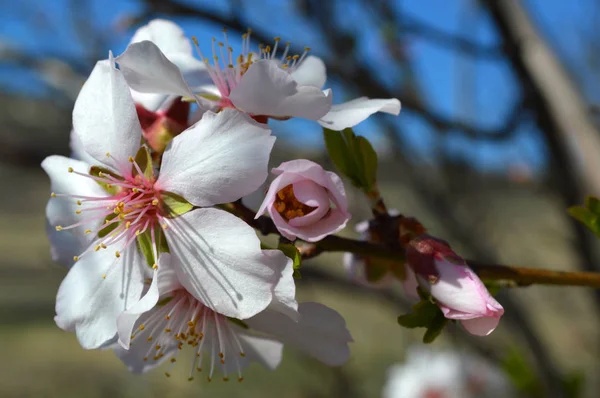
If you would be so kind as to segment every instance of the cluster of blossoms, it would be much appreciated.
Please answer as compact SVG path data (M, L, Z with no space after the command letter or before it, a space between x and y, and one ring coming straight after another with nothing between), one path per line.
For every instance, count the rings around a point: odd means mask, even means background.
M400 113L399 100L362 98L333 106L331 89L322 90L326 77L323 61L311 55L289 55L289 45L260 46L257 52L251 51L251 31L243 35L242 51L236 56L224 31L224 43L212 41L212 61L174 23L158 19L139 29L124 53L98 62L75 102L71 139L72 157L50 156L41 165L51 179L52 194L46 209L53 260L71 268L58 290L55 321L63 330L74 331L85 349L110 348L133 372L144 372L168 360L172 367L184 346L195 352L188 379L204 368L210 381L218 369L226 381L231 374L241 382L243 368L253 361L272 369L280 363L283 343L293 345L332 367L347 362L351 337L340 314L319 303L296 303L292 261L280 251L263 249L254 229L222 206L257 192L268 177L268 163L275 140L267 124L270 119L307 118L335 131L351 127L377 112ZM286 162L271 171L276 174L256 217L268 212L282 238L315 242L344 228L350 218L342 179L313 162L304 159ZM201 59L195 58L193 43Z

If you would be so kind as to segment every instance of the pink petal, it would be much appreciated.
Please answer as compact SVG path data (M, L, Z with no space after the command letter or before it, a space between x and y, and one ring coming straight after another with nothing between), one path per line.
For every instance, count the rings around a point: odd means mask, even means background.
M329 195L325 188L317 184L310 180L302 180L293 184L293 188L294 196L302 203L308 206L317 208L315 210L303 216L291 219L289 222L290 225L296 227L303 227L313 224L317 222L326 215L330 208Z
M485 336L489 335L493 331L494 331L498 324L501 316L491 316L487 317L483 317L460 321L468 332L474 335L481 336Z

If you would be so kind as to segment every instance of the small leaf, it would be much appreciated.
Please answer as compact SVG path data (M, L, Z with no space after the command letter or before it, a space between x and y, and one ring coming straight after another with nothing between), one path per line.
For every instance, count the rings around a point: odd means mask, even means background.
M286 243L280 243L277 248L282 251L288 258L292 259L293 263L293 271L294 269L293 276L297 279L301 279L300 271L302 258L300 253L298 249L295 245Z
M371 191L374 187L376 183L376 177L378 166L378 159L377 155L370 142L366 138L359 136L355 138L357 138L358 146L357 144L358 150L363 162L363 173L365 177L365 186L368 191Z
M185 200L184 198L174 193L168 192L161 192L161 208L165 214L169 214L169 217L175 217L184 214L193 209L193 205Z
M399 316L397 320L400 325L408 328L427 327L431 324L438 314L442 314L443 315L437 306L429 301L423 300L413 306L411 313Z
M351 180L354 185L358 185L360 181L354 181L355 176L356 174L354 162L351 151L346 141L340 132L331 130L324 128L323 131L326 148L331 159L337 169L348 178Z
M449 320L443 316L442 312L438 313L429 326L423 337L423 343L428 344L434 342L437 337L439 337Z
M135 162L139 167L143 174L146 179L152 180L154 176L154 172L152 162L152 158L150 152L148 148L142 145L138 151L135 157ZM132 165L132 174L136 177L139 173L135 165Z
M599 237L600 237L600 216L593 213L587 208L580 206L573 206L568 209L568 213L574 218L582 223Z

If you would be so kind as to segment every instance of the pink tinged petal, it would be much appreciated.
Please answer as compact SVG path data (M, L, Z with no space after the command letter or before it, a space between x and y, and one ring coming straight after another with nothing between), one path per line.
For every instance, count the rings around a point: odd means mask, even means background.
M311 207L315 207L315 210L303 216L291 219L288 223L294 227L302 227L309 226L317 222L326 215L330 208L330 202L327 190L323 187L310 180L303 180L292 184L294 195L299 202Z
M102 250L97 252L92 251L81 258L73 266L59 287L56 302L56 314L55 321L60 328L70 331L75 331L82 348L91 349L97 348L114 338L117 332L117 317L139 300L143 291L145 274L147 267L145 261L135 249L122 252L118 260L112 251Z
M86 173L89 171L89 165L84 162L56 155L45 158L41 165L50 178L52 192L59 194L65 194L95 197L106 197L109 195L96 182L91 179L72 173L67 172L70 166L75 172ZM51 197L46 207L46 216L49 224L55 227L59 225L66 226L74 224L80 221L85 216L75 214L76 210L86 209L86 205L81 206L77 205L77 198L63 197ZM85 236L84 231L87 229L93 229L100 224L104 220L97 220L82 225L71 230L75 237L83 243L90 241L94 237L89 235ZM58 233L71 233L67 231L61 231Z
M245 321L253 329L274 336L286 344L292 345L330 366L342 366L349 358L350 352L348 343L353 341L342 316L334 310L317 303L308 302L299 304L300 319L297 323L282 314L272 311L265 311Z
M139 92L165 94L194 98L194 95L185 81L179 68L165 56L155 44L149 41L142 41L142 42L130 44L127 48L124 53L117 57L116 60L127 82L131 88Z
M295 282L293 276L293 261L285 256L280 250L264 250L263 254L275 262L274 267L285 261L285 267L281 273L281 277L275 286L273 292L273 299L269 307L269 308L284 314L294 321L298 321L299 316L298 311L298 304L295 298L296 293Z
M118 171L122 174L130 173L131 167L127 160L131 156L135 156L140 146L141 134L141 129L135 108L129 89L121 71L117 70L111 60L98 62L82 89L75 103L73 113L73 125L76 132L86 153L101 163ZM107 157L106 153L110 153L111 157Z
M302 63L291 73L291 76L299 86L312 86L321 89L324 85L326 81L326 67L323 61L318 57L310 55L306 57Z
M490 296L485 287L478 277L466 265L458 265L448 261L442 261L436 259L435 264L439 274L439 279L434 283L429 283L429 288L434 298L454 312L469 314L479 314L483 315L487 314L487 301Z
M474 335L481 336L486 336L493 332L499 323L500 319L500 315L494 316L475 318L467 320L462 320L461 322L464 328L470 333Z
M173 265L183 286L200 301L213 310L224 315L241 319L250 317L263 310L272 300L274 287L279 279L287 261L281 257L281 263L266 258L260 248L260 242L252 228L238 218L224 211L210 208L195 209L176 218L167 220L168 227L165 231L169 247L173 256Z
M401 107L399 100L394 98L390 99L370 99L366 97L361 97L342 104L333 105L328 114L324 116L319 120L319 124L326 128L339 131L349 127L352 127L367 119L371 115L377 112L382 112L394 115L399 115Z
M275 200L277 193L282 189L288 185L292 184L298 181L302 181L304 178L298 174L288 173L279 176L273 180L258 211L257 210L256 218L262 215L266 212L268 208L271 208ZM274 174L276 169L273 169Z
M237 86L232 89L229 98L236 108L253 115L263 115L281 117L300 117L312 120L318 120L329 112L331 105L331 93L323 93L320 89L310 86L299 86L288 72L280 68L274 61L266 60L261 60L252 64L248 70L243 76Z
M343 229L350 218L350 214L345 214L338 210L332 210L328 215L317 222L311 225L303 227L295 227L291 225L272 207L269 207L269 212L279 232L287 238L293 240L297 237L309 242L315 242L321 240L325 237Z
M275 140L268 128L253 121L245 115L232 109L227 109L217 114L208 113L196 124L173 139L164 154L159 178L156 184L160 189L178 194L196 206L205 206L234 201L255 191L267 178L269 156Z

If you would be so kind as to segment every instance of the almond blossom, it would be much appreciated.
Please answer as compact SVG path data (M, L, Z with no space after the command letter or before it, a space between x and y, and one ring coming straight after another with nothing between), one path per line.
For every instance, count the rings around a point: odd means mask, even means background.
M348 206L343 182L335 173L326 171L319 164L303 159L299 159L282 163L279 167L272 169L272 173L279 176L271 184L263 202L257 213L256 218L268 211L279 232L288 239L293 240L297 237L310 242L317 241L344 228L351 216L348 212Z
M504 312L503 308L488 291L484 284L463 259L456 254L446 242L427 235L423 235L412 240L407 249L407 259L408 263L416 275L419 285L433 297L446 318L460 320L464 328L472 334L484 336L490 334L497 326Z
M348 343L352 341L344 320L338 313L319 303L296 303L292 263L289 259L279 282L273 290L273 302L263 311L253 317L241 321L229 318L207 307L185 288L183 281L171 265L172 261L170 254L161 254L159 272L143 298L121 315L118 322L119 344L115 351L132 372L146 372L167 360L171 363L165 374L171 376L171 368L177 363L179 352L187 345L194 353L191 364L182 365L189 368L188 381L204 370L207 380L211 382L216 368L220 369L224 382L233 374L238 381L243 381L242 370L252 362L258 362L270 369L274 369L281 360L283 343L288 343L304 351L330 366L339 366L346 362L349 356ZM286 258L279 250L265 250L265 256L272 258Z
M210 58L204 56L199 47L198 42L194 39L199 56L204 61L213 85L200 85L186 78L179 67L164 54L165 48L161 48L149 40L130 44L126 50L117 60L130 86L139 92L164 94L189 97L197 101L201 109L208 110L231 108L247 113L259 121L267 123L268 118L283 119L298 117L317 121L323 126L337 131L356 125L378 111L398 115L400 111L400 102L396 99L371 99L361 97L342 104L332 105L332 94L330 89L322 90L326 80L326 69L322 59L308 54L309 50L307 46L301 54L290 54L290 43L281 44L281 38L275 37L273 46L259 45L256 53L251 50L251 30L242 35L242 49L238 54L230 47L227 32L223 29L223 42L212 39L212 53Z
M67 330L75 330L82 345L87 348L99 347L116 334L116 316L141 297L145 280L157 272L159 253L169 251L173 254L173 264L187 290L208 307L227 316L247 318L261 311L271 302L273 285L277 282L285 262L275 263L266 260L254 230L238 218L224 211L207 207L235 200L256 190L266 180L268 159L275 139L266 127L233 110L205 114L201 120L171 141L164 154L159 169L154 168L148 150L140 145L142 134L134 103L122 73L114 67L112 60L98 62L76 101L73 116L74 129L88 159L93 159L94 163L50 155L41 165L50 177L53 191L46 210L49 224L59 233L66 233L82 244L83 250L73 257L75 263L60 287L57 298L57 324Z

